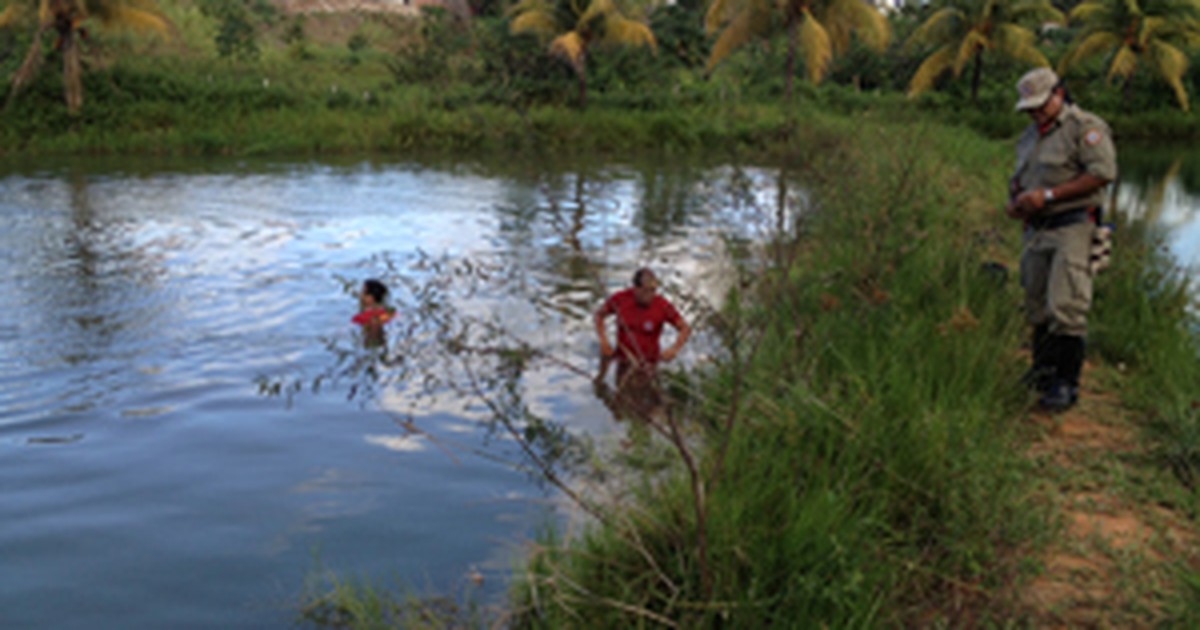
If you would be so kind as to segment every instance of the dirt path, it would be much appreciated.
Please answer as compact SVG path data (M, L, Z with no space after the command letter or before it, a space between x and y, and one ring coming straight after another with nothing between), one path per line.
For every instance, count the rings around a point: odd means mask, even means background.
M1029 420L1039 433L1027 453L1045 482L1044 493L1062 528L1040 560L1041 573L1021 587L1015 598L1023 616L1037 628L1129 628L1154 627L1164 620L1173 597L1179 562L1196 562L1197 531L1187 518L1169 508L1170 484L1179 484L1144 453L1145 446L1131 417L1110 388L1096 387L1105 376L1086 366L1080 404L1060 416L1031 411Z

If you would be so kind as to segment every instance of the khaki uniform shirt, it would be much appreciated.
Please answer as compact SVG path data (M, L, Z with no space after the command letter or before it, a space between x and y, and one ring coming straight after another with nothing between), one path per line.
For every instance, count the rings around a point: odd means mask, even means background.
M1041 134L1035 122L1025 129L1017 144L1017 163L1014 177L1021 191L1059 186L1085 173L1110 182L1117 177L1116 152L1109 127L1102 119L1071 104L1065 104L1046 134ZM1085 196L1055 201L1048 204L1044 212L1049 215L1077 209L1103 206L1106 189L1102 187Z

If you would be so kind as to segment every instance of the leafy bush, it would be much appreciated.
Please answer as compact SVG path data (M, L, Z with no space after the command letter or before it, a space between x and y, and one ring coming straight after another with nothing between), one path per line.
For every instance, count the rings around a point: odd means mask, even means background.
M479 54L482 64L482 81L485 86L485 99L489 102L525 108L537 104L563 104L574 96L575 77L568 65L548 55L544 44L532 36L511 34L507 20L479 20L477 32Z
M247 60L257 59L260 54L258 39L258 24L270 24L276 19L277 9L266 0L199 0L199 6L202 14L217 21L218 27L215 37L216 48L220 57Z
M405 41L398 50L386 63L398 83L436 84L443 87L453 82L463 81L472 82L478 78L470 74L458 71L469 66L463 63L463 58L472 55L473 34L471 24L465 22L452 12L440 7L424 6L421 10L421 19L416 22L415 32L406 34Z
M701 68L706 64L710 49L710 39L704 31L702 10L688 9L682 4L670 4L657 7L650 15L650 25L658 42L659 54L686 68Z

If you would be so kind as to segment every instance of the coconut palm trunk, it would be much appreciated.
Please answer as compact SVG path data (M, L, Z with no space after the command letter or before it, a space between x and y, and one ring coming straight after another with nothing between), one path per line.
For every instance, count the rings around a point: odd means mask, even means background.
M45 48L44 38L50 31L55 34L54 51L61 54L65 103L70 113L75 114L81 110L84 99L82 76L83 70L83 42L86 37L85 22L95 20L111 28L137 32L152 32L168 36L173 28L171 24L157 9L154 0L37 0L29 4L37 7L24 7L20 13L6 11L0 12L0 18L6 19L0 26L9 26L19 21L37 26L24 61L11 77L9 93L4 107L10 107L14 100L36 77L48 52Z
M30 83L40 70L44 54L42 50L42 38L49 25L44 24L39 27L34 36L26 56L18 70L12 76L10 89L6 104L6 108L11 105L16 96Z
M983 48L976 49L975 55L971 87L971 101L972 105L977 104L978 91L980 86L983 67Z
M587 95L588 95L586 71L582 63L574 68L577 76L578 90L579 106L581 110L586 108L587 104Z
M74 114L78 113L82 106L83 96L81 53L78 36L74 28L70 28L61 34L61 49L63 56L63 75L65 99L69 113Z
M1122 87L1123 97L1123 105L1126 112L1130 112L1132 109L1133 97L1133 81L1136 70L1129 73L1124 79Z
M788 36L788 40L786 62L786 68L785 93L787 101L791 102L793 94L793 83L795 71L795 62L796 52L798 45L798 21L794 14L789 16L787 28Z

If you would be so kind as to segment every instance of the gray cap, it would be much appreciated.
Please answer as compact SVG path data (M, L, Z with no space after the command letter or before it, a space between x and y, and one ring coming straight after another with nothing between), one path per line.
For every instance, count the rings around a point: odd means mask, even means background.
M1017 90L1020 97L1014 109L1021 111L1041 107L1050 97L1054 89L1059 83L1059 78L1054 71L1046 67L1039 67L1028 72L1017 82Z

